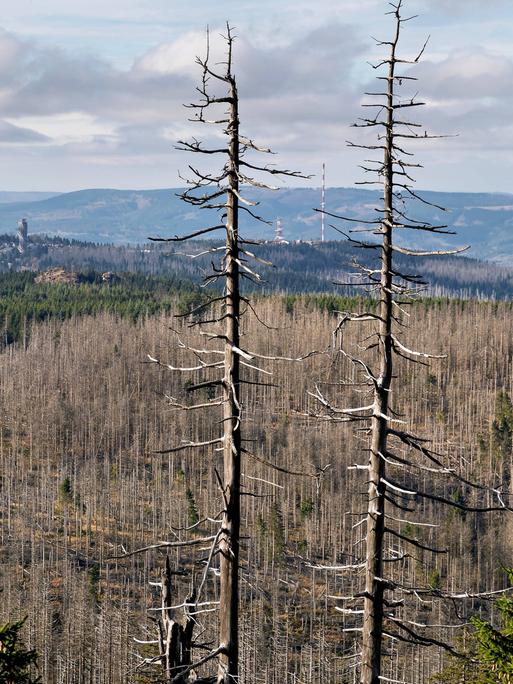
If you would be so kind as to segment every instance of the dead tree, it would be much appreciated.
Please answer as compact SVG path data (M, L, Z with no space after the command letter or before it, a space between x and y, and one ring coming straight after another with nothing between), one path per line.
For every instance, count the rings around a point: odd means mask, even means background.
M172 577L183 572L172 572L168 555L166 557L160 583L151 583L160 588L161 596L161 608L156 610L161 614L155 619L157 630L157 638L149 640L135 639L136 643L141 644L157 645L160 650L157 656L143 659L140 668L159 663L164 676L163 681L178 684L185 684L190 681L189 676L192 671L192 652L194 647L193 636L195 624L195 619L191 612L191 607L195 606L196 600L194 587L182 604L173 606L172 593ZM174 614L179 609L183 609L184 617L183 623L175 619ZM212 679L201 680L195 679L195 681L213 682Z
M219 606L219 646L201 660L202 664L217 657L218 661L217 683L222 684L237 681L239 674L239 638L238 633L240 528L242 439L241 435L243 402L241 388L245 380L241 379L241 367L246 367L257 373L269 373L257 366L259 355L240 348L240 319L252 304L241 294L241 278L258 282L261 278L248 262L259 258L248 249L249 241L241 238L239 231L239 214L242 209L256 220L265 221L253 211L257 203L243 196L239 190L242 185L271 189L277 189L252 177L256 171L288 177L305 177L298 173L256 163L248 158L250 152L272 153L240 134L239 99L233 67L234 34L227 24L227 58L221 71L210 65L208 34L206 58L196 59L202 70L202 81L198 89L200 102L188 105L195 113L191 120L208 125L221 126L227 143L219 147L205 147L199 140L181 141L177 149L196 154L221 157L225 160L219 173L203 172L190 164L191 179L185 179L188 186L180 197L192 206L217 211L221 216L217 224L196 230L189 235L155 239L168 242L181 241L223 230L225 234L225 247L212 247L208 252L221 255L221 261L205 279L206 286L223 281L223 290L189 313L200 317L190 325L200 326L201 334L210 342L219 343L216 348L197 348L179 340L179 346L197 360L192 367L175 367L150 356L150 361L174 371L215 373L222 372L222 377L210 378L189 386L189 391L207 388L222 391L207 402L185 407L172 398L170 403L177 408L188 410L213 410L220 406L222 411L222 434L218 438L197 443L187 442L164 453L212 446L223 453L223 472L215 471L222 499L222 511L219 529L214 536L201 540L211 545L208 561L196 599L197 605L214 559L219 556L220 595ZM209 117L206 113L224 107L223 113ZM213 94L216 87L221 89L220 94Z
M386 568L395 563L404 563L410 553L396 552L394 544L437 554L446 551L401 534L397 522L421 525L425 524L402 519L404 512L413 511L412 503L416 500L428 500L475 512L502 510L507 507L499 488L488 488L466 480L422 439L400 426L405 423L393 409L393 399L397 391L394 381L395 358L400 357L410 363L424 363L431 358L443 358L411 349L401 341L407 307L424 284L419 276L398 271L394 263L394 253L412 256L451 254L464 250L415 250L395 239L396 235L427 233L435 236L453 233L444 225L434 225L411 217L410 205L416 201L431 204L414 190L413 168L419 167L405 143L441 137L427 134L419 123L410 120L406 113L423 105L416 96L400 97L398 91L402 85L410 86L416 79L408 73L399 73L400 67L417 64L424 51L427 41L414 59L403 59L398 54L400 34L404 24L414 18L402 16L403 0L390 4L395 23L394 35L390 41L377 41L378 45L388 49L388 55L372 67L377 70L385 68L387 73L377 78L385 87L365 94L374 100L363 105L374 113L360 119L355 127L379 130L377 143L348 145L383 155L381 159L368 159L361 168L366 174L376 175L378 179L366 180L360 184L382 187L381 205L376 210L378 217L367 221L334 214L328 215L353 226L346 231L334 226L356 246L379 254L379 264L373 269L354 262L362 279L350 284L354 287L363 286L377 302L376 308L360 314L343 313L335 335L341 341L345 325L352 323L365 327L364 357L351 354L341 346L339 352L351 361L370 397L364 406L339 410L319 387L313 395L333 420L357 422L368 437L369 463L353 466L368 474L367 513L355 524L364 526L365 552L353 563L336 569L364 573L362 589L344 599L351 603L340 611L347 615L361 617L362 623L347 629L361 633L361 652L357 655L361 684L378 684L389 679L383 675L384 638L405 643L437 646L453 652L451 645L430 635L428 630L443 626L416 624L406 612L404 595L427 594L442 598L443 592L427 587L404 586L393 578ZM442 495L411 486L411 473L433 472L433 479L450 477L486 497L487 501L471 505L451 500ZM364 242L354 234L367 232L376 237ZM389 475L388 470L402 472L404 482ZM390 512L391 508L403 512L399 517Z

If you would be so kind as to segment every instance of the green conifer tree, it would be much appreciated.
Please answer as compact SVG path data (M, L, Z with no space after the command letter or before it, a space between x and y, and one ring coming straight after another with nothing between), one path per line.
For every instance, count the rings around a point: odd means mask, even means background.
M0 681L4 684L36 684L41 681L40 677L33 677L31 673L37 665L37 652L32 649L26 649L20 636L20 633L26 618L15 622L8 622L0 627Z

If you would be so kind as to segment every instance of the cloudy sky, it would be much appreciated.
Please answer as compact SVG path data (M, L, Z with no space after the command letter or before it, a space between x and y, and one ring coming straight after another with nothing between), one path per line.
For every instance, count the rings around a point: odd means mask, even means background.
M108 0L1 0L0 40L0 189L66 191L90 187L148 188L179 186L178 172L192 160L172 147L175 140L203 132L186 120L189 113L182 105L193 100L198 71L193 57L203 52L205 27L209 24L214 44L227 18L236 28L235 70L238 75L243 132L274 148L281 164L318 176L309 183L318 185L321 164L326 161L328 185L349 186L359 179L357 165L361 155L345 146L348 137L358 143L360 132L348 126L361 114L359 107L376 74L366 62L379 56L371 37L388 38L391 27L386 0ZM430 132L455 136L418 147L419 159L426 167L418 173L418 187L441 190L513 192L513 2L507 0L405 0L408 13L421 15L404 28L403 55L412 56L430 33L431 38L422 63L415 68L416 86L426 104L418 118Z

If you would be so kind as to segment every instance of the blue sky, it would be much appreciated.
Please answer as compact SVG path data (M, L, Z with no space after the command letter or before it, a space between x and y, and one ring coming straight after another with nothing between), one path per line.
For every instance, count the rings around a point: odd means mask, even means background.
M0 173L1 190L69 190L91 187L145 188L178 186L178 172L192 160L172 148L175 139L203 133L188 122L183 103L193 100L197 71L193 57L203 49L205 25L210 25L214 41L227 18L237 27L236 68L240 86L243 131L274 148L282 165L316 175L325 160L329 185L352 185L358 178L359 153L344 146L348 138L358 141L359 131L350 128L375 72L365 63L378 55L370 35L386 39L391 23L384 15L389 5L383 0L258 0L193 0L187 3L170 0L24 0L11 1L0 22L0 152L3 158ZM425 168L418 172L418 187L464 191L513 191L513 3L509 0L406 0L406 11L421 16L405 28L402 46L408 57L432 34L422 65L417 66L418 88L427 104L418 117L428 130L457 136L425 145L417 152Z

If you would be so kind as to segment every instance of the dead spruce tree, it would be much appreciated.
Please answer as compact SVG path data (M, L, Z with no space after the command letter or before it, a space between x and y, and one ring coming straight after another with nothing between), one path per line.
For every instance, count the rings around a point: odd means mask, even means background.
M151 356L150 361L172 371L206 374L206 379L187 385L189 393L202 389L221 390L220 394L195 405L186 405L170 397L170 404L179 410L221 410L222 434L217 438L200 442L189 441L160 453L171 453L198 448L211 447L223 453L223 471L214 468L222 500L221 520L213 517L209 522L221 524L216 533L208 537L186 541L157 544L151 548L160 548L210 544L207 563L194 599L174 607L185 607L197 622L201 610L211 611L211 602L201 600L207 577L219 556L219 638L217 647L195 662L190 661L188 649L197 646L189 634L186 662L182 659L176 669L167 667L167 682L187 682L187 675L209 661L218 659L217 684L239 681L239 572L241 501L241 463L244 450L242 446L243 402L241 389L244 383L265 384L255 380L241 378L241 369L245 367L256 373L270 373L256 366L258 359L275 359L242 349L240 345L241 317L253 306L241 292L241 279L246 278L257 283L261 278L248 262L259 259L247 247L254 242L241 238L239 231L239 214L242 209L256 220L263 221L253 210L257 203L241 196L240 185L276 189L252 177L260 172L288 177L304 177L300 173L250 161L250 152L271 153L240 133L239 99L233 67L233 51L234 37L231 27L226 25L227 59L221 65L211 66L208 33L206 57L196 59L202 71L199 102L187 106L196 113L191 120L206 125L221 126L227 143L219 147L207 147L197 139L179 142L178 149L195 154L225 158L219 173L203 171L189 164L192 177L186 180L188 186L180 198L194 207L219 212L220 220L214 225L201 228L187 235L168 238L150 238L157 241L179 242L219 231L225 231L224 247L213 246L208 252L221 256L220 262L205 279L206 286L223 282L222 294L218 292L186 315L196 317L189 325L200 330L200 335L208 342L204 349L179 340L179 347L197 361L191 366L173 366ZM209 113L224 108L221 114ZM214 681L208 675L203 681ZM208 343L218 344L213 349Z
M192 610L195 605L195 593L194 588L181 605L173 605L173 576L186 573L172 570L168 554L165 560L164 569L161 576L161 581L152 584L159 587L161 595L161 608L157 610L157 616L154 620L156 625L156 639L146 640L134 639L137 644L158 646L159 652L157 656L144 659L141 664L143 670L148 665L160 664L160 668L163 674L165 682L175 682L175 684L184 684L188 681L192 663L192 651L194 647L194 638L195 618ZM183 623L175 618L175 611L183 609L184 618Z
M395 680L383 673L384 642L434 646L454 652L452 645L437 636L444 626L416 623L409 611L407 597L427 595L437 598L468 598L472 593L442 592L439 587L415 586L402 580L406 573L387 569L415 562L413 551L437 554L447 551L433 547L433 539L425 543L420 534L415 537L401 532L401 523L420 530L437 526L404 518L406 512L414 512L413 501L436 502L467 512L487 512L506 509L507 505L499 488L474 483L465 478L423 439L410 432L394 407L394 397L401 397L394 380L395 360L399 357L409 363L425 363L431 358L443 358L409 348L402 340L407 308L424 283L418 276L398 271L394 263L394 253L411 256L450 254L463 250L429 251L412 249L396 241L395 236L427 233L433 236L451 234L446 225L435 225L411 217L410 207L416 201L431 204L414 190L413 168L420 167L406 148L406 143L440 137L427 134L419 123L412 121L405 113L424 104L414 96L401 97L398 92L402 85L410 86L416 79L408 73L398 73L402 66L417 64L428 41L414 59L402 59L397 52L402 26L415 17L402 17L402 0L390 4L395 22L394 36L388 41L377 41L378 45L388 49L388 55L372 67L387 71L377 79L385 88L365 94L374 100L363 105L373 113L359 120L354 127L379 130L377 143L348 145L383 155L381 159L368 159L361 168L368 174L377 176L376 180L366 180L361 184L382 186L381 206L376 209L377 217L367 221L329 213L332 217L354 226L343 233L355 246L379 255L379 265L373 268L355 261L361 280L350 285L366 287L377 306L361 313L343 313L336 331L340 353L351 362L354 372L370 399L365 405L342 410L319 386L313 396L322 404L324 413L335 421L355 421L368 437L369 462L353 466L368 476L367 511L354 525L364 530L360 541L365 550L350 565L324 568L360 574L354 593L341 599L347 605L339 609L351 622L345 631L361 633L361 650L354 657L361 684L374 684ZM347 324L359 325L366 331L362 341L363 355L343 349L343 331ZM466 490L476 492L475 502L451 499L435 488L436 483L443 489L450 477ZM432 481L428 491L423 491L417 482L429 472ZM379 240L362 241L354 234L364 232L378 236Z

